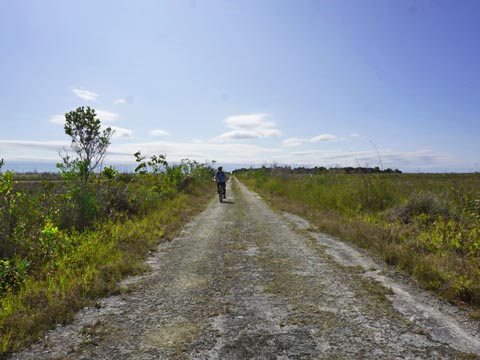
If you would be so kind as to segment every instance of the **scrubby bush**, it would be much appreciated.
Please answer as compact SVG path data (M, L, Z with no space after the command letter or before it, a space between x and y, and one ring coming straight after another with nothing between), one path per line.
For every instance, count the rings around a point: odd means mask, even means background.
M437 195L430 192L413 193L412 195L405 204L390 209L389 215L392 220L397 220L403 223L408 223L414 221L416 217L423 215L431 219L433 219L438 216L448 217L450 214L450 210L445 200L441 200Z
M11 172L0 174L0 256L3 258L7 258L12 256L14 252L15 244L13 237L17 221L16 210L16 200L17 196L13 191L13 175Z
M29 264L28 260L15 258L11 260L0 260L0 294L11 291L14 289L20 284L24 282L27 276L28 269L30 264Z
M368 212L377 212L385 210L395 203L395 193L389 178L379 175L360 175L361 182L362 186L360 188L361 197L359 203L359 209ZM355 189L356 185L352 188Z

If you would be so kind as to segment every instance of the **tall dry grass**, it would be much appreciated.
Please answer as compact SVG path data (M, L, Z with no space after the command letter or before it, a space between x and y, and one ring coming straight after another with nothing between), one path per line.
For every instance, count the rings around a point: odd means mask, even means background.
M424 288L434 291L442 298L457 304L480 306L480 174L344 174L340 173L316 175L273 175L263 169L236 174L252 186L277 208L304 216L324 231L368 249L379 258L413 276Z

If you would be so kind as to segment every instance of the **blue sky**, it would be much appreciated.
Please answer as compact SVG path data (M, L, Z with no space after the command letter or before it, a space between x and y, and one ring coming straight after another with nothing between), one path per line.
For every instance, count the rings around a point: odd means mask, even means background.
M117 164L133 161L133 153L139 149L145 154L165 153L171 162L186 158L202 161L216 160L220 164L262 165L271 163L314 166L384 166L410 171L480 171L480 151L480 2L475 0L361 0L357 1L327 0L216 0L126 1L2 0L0 5L0 155L9 167L32 170L18 164L46 163L53 164L59 160L59 149L70 146L63 129L63 114L80 106L90 106L96 109L103 124L116 128L107 160Z

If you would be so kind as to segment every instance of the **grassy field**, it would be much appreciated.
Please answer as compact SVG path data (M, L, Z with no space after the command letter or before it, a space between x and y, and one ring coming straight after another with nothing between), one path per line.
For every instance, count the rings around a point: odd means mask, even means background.
M143 261L150 251L155 250L157 244L172 239L180 227L193 215L199 212L211 198L212 191L211 186L212 171L210 167L190 162L186 162L180 166L172 166L159 173L95 175L86 189L80 188L76 178L63 179L56 176L20 176L7 172L0 175L0 357L20 349L40 338L45 331L57 324L69 322L78 310L87 305L94 303L97 298L121 292L117 282L125 276L141 273L146 270Z
M276 208L303 216L324 231L368 249L379 258L411 275L425 288L434 292L441 298L460 305L469 305L472 317L479 317L480 298L480 174L356 174L330 173L315 175L298 175L276 174L276 170L263 168L235 173L238 177L259 192Z

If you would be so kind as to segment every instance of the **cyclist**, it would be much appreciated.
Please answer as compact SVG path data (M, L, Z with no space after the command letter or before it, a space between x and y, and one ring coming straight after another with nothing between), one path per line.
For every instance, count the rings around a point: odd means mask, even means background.
M226 196L226 181L228 180L226 175L221 166L219 168L218 166L218 171L216 172L214 180L219 188L220 186L223 191L223 197L225 200Z

